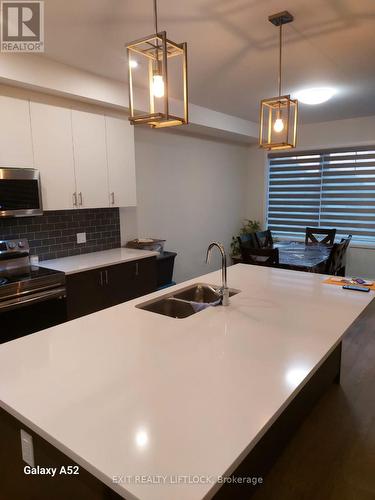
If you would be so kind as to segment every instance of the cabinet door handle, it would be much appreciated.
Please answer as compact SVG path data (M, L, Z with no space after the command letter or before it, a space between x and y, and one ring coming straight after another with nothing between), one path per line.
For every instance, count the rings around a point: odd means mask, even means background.
M105 270L106 285L108 285L109 284L108 271L109 270Z
M111 204L114 205L115 203L115 194L113 191L111 194Z
M76 207L77 207L77 194L75 191L72 196L73 202L73 206Z
M140 263L136 262L135 267L135 276L139 276L139 264Z
M83 199L82 192L79 192L79 205L82 206L83 204Z
M100 281L99 279L100 286L103 286L103 273L101 270L100 275Z

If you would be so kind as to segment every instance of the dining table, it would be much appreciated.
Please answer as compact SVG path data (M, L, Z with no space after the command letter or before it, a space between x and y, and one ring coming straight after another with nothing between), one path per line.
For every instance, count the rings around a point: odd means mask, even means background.
M287 269L314 272L323 272L331 251L333 245L311 243L307 244L305 242L297 241L279 241L274 243L274 248L278 248L279 252L279 267Z

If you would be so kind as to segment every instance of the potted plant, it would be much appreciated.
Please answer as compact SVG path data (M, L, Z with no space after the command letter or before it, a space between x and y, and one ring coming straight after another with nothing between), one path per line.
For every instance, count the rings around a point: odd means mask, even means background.
M241 253L240 252L240 247L238 239L238 236L243 235L250 234L260 230L260 225L259 221L252 220L248 219L245 219L242 224L242 226L240 230L240 234L232 237L231 246L231 256L234 257L240 257Z

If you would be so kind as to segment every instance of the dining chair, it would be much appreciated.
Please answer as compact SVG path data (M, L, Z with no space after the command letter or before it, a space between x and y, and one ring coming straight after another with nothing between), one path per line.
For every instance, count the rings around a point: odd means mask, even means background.
M328 229L322 228L306 227L305 238L305 244L314 243L314 244L321 243L319 244L333 245L336 234L336 229ZM322 237L321 240L315 236L318 235Z
M341 239L340 243L334 244L331 250L330 255L327 261L326 268L324 273L326 274L340 276L345 276L345 262L346 252L352 238L352 235L350 235L346 238Z
M263 266L272 267L277 267L279 264L279 252L278 248L250 248L242 245L241 250L242 259L243 263Z
M273 239L271 230L268 229L264 231L259 231L255 233L255 237L257 244L258 248L272 248L273 246Z
M245 233L247 234L242 234L239 236L237 238L240 248L241 248L242 244L249 248L257 248L258 246L254 233Z

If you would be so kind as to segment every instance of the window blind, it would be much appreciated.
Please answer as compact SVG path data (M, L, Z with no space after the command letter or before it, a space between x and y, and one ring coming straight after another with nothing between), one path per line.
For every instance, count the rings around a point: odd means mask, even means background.
M304 236L306 226L332 228L336 228L338 238L353 234L353 240L375 242L375 147L371 148L347 149L292 154L269 154L268 206L267 215L268 228L272 230L276 236L290 238Z

